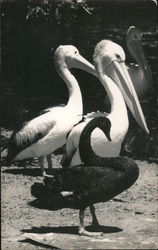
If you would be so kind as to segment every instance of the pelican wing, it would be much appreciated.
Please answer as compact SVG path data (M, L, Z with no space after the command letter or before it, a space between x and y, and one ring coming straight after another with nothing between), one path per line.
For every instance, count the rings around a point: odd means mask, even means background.
M60 164L61 162L61 164L64 168L69 167L72 159L74 155L77 150L77 146L76 148L72 139L72 137L74 134L75 129L77 126L78 125L82 123L82 121L83 123L85 119L83 116L82 120L75 125L74 126L72 130L67 134L67 142L66 146L67 148L62 158Z
M32 105L27 109L22 109L18 117L18 120L15 125L16 129L17 130L21 129L21 128L25 123L30 121L42 115L54 110L56 108L62 107L66 105L63 104L59 104L61 105L57 105L49 107L45 109L41 109L39 106L35 105L34 106Z
M56 108L63 107L65 107L65 104L61 104L51 107L48 108L44 110L40 113L41 115L51 111Z
M25 149L31 145L35 143L47 135L52 128L53 130L54 124L55 126L55 121L51 115L50 109L44 111L43 114L36 118L28 122L25 122L18 126L14 131L9 141L8 148L7 162L9 162L15 158L17 154L18 154Z

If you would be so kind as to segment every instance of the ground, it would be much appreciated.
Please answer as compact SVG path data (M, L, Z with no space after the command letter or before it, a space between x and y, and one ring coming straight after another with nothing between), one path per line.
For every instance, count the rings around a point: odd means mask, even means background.
M36 160L33 165L26 168L18 167L14 165L11 167L2 166L1 171L2 213L2 250L34 249L121 249L158 249L158 200L157 196L158 188L158 167L156 163L149 163L145 161L136 161L139 167L140 173L139 178L131 188L118 196L113 200L106 203L100 203L95 205L96 209L96 213L101 226L99 230L103 231L103 236L96 238L91 238L83 236L79 236L77 233L79 221L78 216L78 210L66 209L55 211L40 210L29 206L28 202L34 199L31 195L30 190L31 185L36 181L42 182L40 170L37 166ZM88 230L95 230L95 228L89 227L91 223L91 218L88 208L86 211L85 222ZM53 156L53 160L57 163L55 167L59 167L59 162L61 155Z

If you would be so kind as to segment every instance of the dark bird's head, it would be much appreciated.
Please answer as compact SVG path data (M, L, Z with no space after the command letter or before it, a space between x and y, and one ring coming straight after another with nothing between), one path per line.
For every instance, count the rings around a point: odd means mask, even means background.
M105 117L95 117L93 123L97 124L96 125L96 127L100 128L104 133L109 141L111 141L110 132L111 127L111 123L109 119Z

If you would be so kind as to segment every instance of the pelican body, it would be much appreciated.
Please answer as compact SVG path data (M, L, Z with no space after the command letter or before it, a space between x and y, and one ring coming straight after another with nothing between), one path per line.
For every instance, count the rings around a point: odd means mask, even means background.
M73 67L82 69L90 73L95 75L94 66L81 56L78 51L74 46L64 45L66 46L59 46L55 52L54 56L54 60L56 68L60 76L65 82L68 88L69 92L69 99L66 105L62 106L52 107L48 109L43 111L41 115L29 121L22 124L17 128L16 128L11 137L9 142L8 149L7 161L10 162L30 158L39 157L39 164L42 170L43 175L45 175L44 167L43 162L43 157L48 156L57 149L63 146L66 142L66 137L68 133L73 127L76 124L82 119L83 111L82 98L80 90L78 83L76 79L71 73L69 69ZM49 163L48 167L52 168L51 160L49 157Z
M97 232L89 232L85 230L84 221L84 211L89 205L92 216L92 225L99 226L99 224L95 212L94 203L106 202L127 189L137 180L139 174L139 170L136 164L130 159L120 157L108 158L103 158L96 156L101 159L97 165L93 165L96 155L93 151L90 144L90 137L93 130L98 126L105 134L111 140L109 133L109 128L108 123L103 123L106 118L102 117L98 118L95 118L90 121L83 130L80 141L80 151L83 162L87 162L86 151L92 157L89 165L81 165L71 168L62 169L54 176L45 178L43 183L34 183L31 187L31 194L38 199L31 202L29 205L42 209L54 210L64 208L72 208L79 209L79 220L80 218L79 234L89 236L97 236L101 234Z
M91 143L93 149L96 154L103 157L118 157L120 153L122 143L127 132L128 131L129 123L126 105L126 103L139 125L148 133L148 130L142 110L136 93L124 62L125 60L125 55L123 49L117 44L109 40L103 40L98 43L95 49L94 56L94 62L98 78L105 89L110 99L111 105L111 113L93 112L89 114L84 117L84 121L75 126L69 134L66 146L66 152L63 158L62 163L63 167L70 166L75 166L81 164L81 161L79 153L79 142L81 133L83 129L90 120L96 117L106 117L110 120L111 126L110 135L111 139L110 143L103 133L98 127L92 132Z

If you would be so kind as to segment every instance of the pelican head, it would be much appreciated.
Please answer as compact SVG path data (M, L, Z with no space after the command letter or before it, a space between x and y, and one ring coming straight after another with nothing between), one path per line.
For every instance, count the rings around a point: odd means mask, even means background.
M126 36L126 41L128 49L133 57L134 57L136 61L137 61L141 71L142 68L143 74L144 72L146 78L149 83L152 83L152 75L149 66L145 57L145 55L142 46L142 33L134 26L130 26L128 30Z
M94 52L93 59L95 63L95 68L96 66L97 70L101 69L105 69L105 72L103 73L107 73L106 72L107 67L113 63L114 61L123 62L125 61L125 54L122 48L122 47L115 43L110 40L102 40L102 41L98 43L96 47ZM100 67L100 62L103 66L104 67Z
M98 43L95 49L94 56L95 68L96 66L97 71L103 74L105 74L109 77L116 83L120 90L127 105L131 111L134 117L138 123L143 129L146 133L149 133L143 113L137 95L130 77L125 64L125 54L121 46L109 40L102 40L102 41Z
M137 53L140 53L142 50L142 44L141 46L142 39L142 35L140 31L134 26L130 26L128 30L126 36L126 40L127 46L129 50L129 52L130 50L132 55L133 53L134 57L137 57Z
M69 45L60 45L56 50L54 54L54 60L57 71L58 70L66 68L70 69L73 68L78 68L87 71L87 72L96 76L96 74L94 66L90 63L83 57L80 54L78 50L75 46Z

